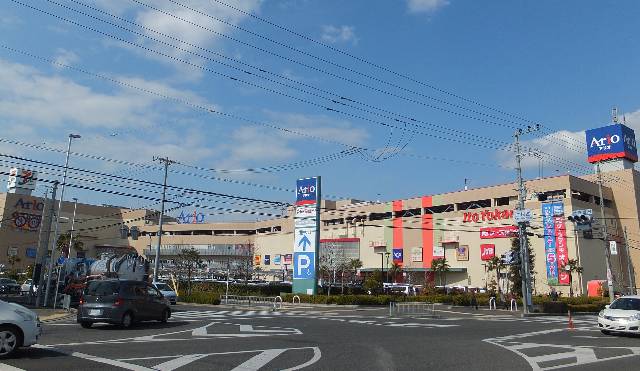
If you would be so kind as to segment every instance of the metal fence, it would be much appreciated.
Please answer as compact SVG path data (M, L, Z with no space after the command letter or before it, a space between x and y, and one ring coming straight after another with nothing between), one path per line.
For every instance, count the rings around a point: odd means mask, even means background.
M251 296L223 295L221 302L225 304L229 304L235 306L251 308L254 307L267 307L275 309L282 309L282 298L279 296L273 297Z
M413 314L435 316L435 304L426 302L389 302L389 315L391 316L396 315Z

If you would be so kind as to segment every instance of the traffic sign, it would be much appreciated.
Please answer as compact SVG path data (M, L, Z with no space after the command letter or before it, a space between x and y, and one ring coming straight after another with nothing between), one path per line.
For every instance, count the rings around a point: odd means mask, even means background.
M617 242L615 241L609 241L609 246L610 254L613 255L617 255Z
M520 210L515 210L514 213L514 220L518 223L527 223L531 221L532 217L532 210L530 209L524 209Z
M315 273L315 253L311 252L295 252L294 255L294 266L293 279L314 279Z
M316 228L299 228L295 230L294 247L294 252L311 252L315 251L316 233Z

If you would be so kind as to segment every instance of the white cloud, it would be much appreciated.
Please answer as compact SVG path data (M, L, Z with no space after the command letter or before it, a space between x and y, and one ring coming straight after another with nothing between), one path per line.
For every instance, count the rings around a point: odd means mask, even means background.
M131 14L136 23L156 31L166 34L190 44L205 48L212 47L221 38L220 34L228 35L236 31L231 25L238 25L248 16L220 4L207 0L195 0L185 3L191 10L171 2L154 2L150 5L168 14L162 13L146 7L139 6L130 1L123 3L114 4L112 1L100 0L97 5L110 12L120 15L126 13ZM192 55L188 52L196 52L201 55L203 52L184 43L178 45L183 51L139 36L135 42L171 56L185 60L198 65L204 64L202 59ZM189 71L193 78L201 75L200 71L195 72L189 67L185 65L150 52L146 52L123 44L117 44L122 47L142 54L170 65L174 65L180 72ZM234 5L247 12L254 12L259 10L261 0L246 0ZM141 30L144 34L176 46L176 41L166 38L147 30ZM230 25L212 19L209 15L222 20ZM185 19L189 22L183 21L177 18ZM214 33L208 30L216 31L219 34ZM110 39L108 44L113 44Z
M54 58L54 63L55 61L54 68L63 68L58 65L66 65L70 66L74 64L79 61L78 55L72 51L60 48L56 50L56 54Z
M327 25L323 25L322 30L321 39L326 42L333 43L350 43L354 45L358 43L358 39L355 34L355 30L354 26L349 26L345 25L339 26Z
M445 6L449 4L449 0L408 0L407 4L408 8L411 13L432 13Z

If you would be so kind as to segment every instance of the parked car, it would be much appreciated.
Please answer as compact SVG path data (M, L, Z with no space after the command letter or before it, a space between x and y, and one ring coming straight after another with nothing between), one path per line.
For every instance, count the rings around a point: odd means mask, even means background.
M28 279L24 281L24 282L21 286L21 293L22 295L26 295L29 293L31 289L32 279ZM37 285L34 285L33 288L33 292L36 292L37 290Z
M602 333L607 335L613 333L625 333L640 334L640 296L625 296L617 299L600 311L598 317L598 326Z
M161 282L155 282L154 281L153 286L160 291L165 298L170 302L168 303L175 305L177 302L177 298L178 298L177 294L168 284Z
M109 280L97 280L89 282L84 291L79 303L77 314L77 321L83 328L89 328L95 323L109 323L119 325L124 328L129 328L136 322L154 320L162 322L167 322L171 315L171 310L161 292L147 282L111 279Z
M21 347L27 347L36 344L42 332L42 328L37 314L30 310L20 305L14 303L10 303L0 300L0 358L4 358L8 357Z
M17 284L16 280L5 278L0 278L0 294L14 294L19 295L21 292L21 286Z

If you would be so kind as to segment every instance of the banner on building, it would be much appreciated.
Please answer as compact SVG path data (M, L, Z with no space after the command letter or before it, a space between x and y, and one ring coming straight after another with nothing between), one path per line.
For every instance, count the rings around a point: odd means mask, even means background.
M566 230L566 225L564 211L564 205L561 203L555 203L553 208L555 236L556 236L556 252L558 271L558 283L561 285L570 285L570 280L569 273L564 268L568 262L568 252Z
M393 263L402 264L403 262L403 249L393 249L392 253L393 255Z
M264 265L270 265L271 263L271 259L270 255L264 255Z
M293 256L292 254L288 254L284 255L284 264L292 264Z
M484 227L480 228L480 239L488 239L509 238L518 237L519 227L515 226L505 226L501 227Z
M440 244L436 244L433 248L433 258L436 259L445 257L445 252L444 245Z
M255 255L254 258L254 265L259 266L261 265L261 255Z
M411 261L414 262L422 262L423 258L422 256L423 252L422 248L418 247L415 247L411 249Z
M554 204L548 203L542 205L542 219L544 234L545 258L547 278L548 285L558 285L558 269L556 249L556 237L554 217Z
M604 127L588 130L586 132L586 141L588 152L588 161L591 163L620 158L624 158L636 163L638 159L637 149L634 131L625 125L619 124L615 124Z
M274 255L273 261L274 265L281 265L281 255L279 254L275 254L277 255Z

